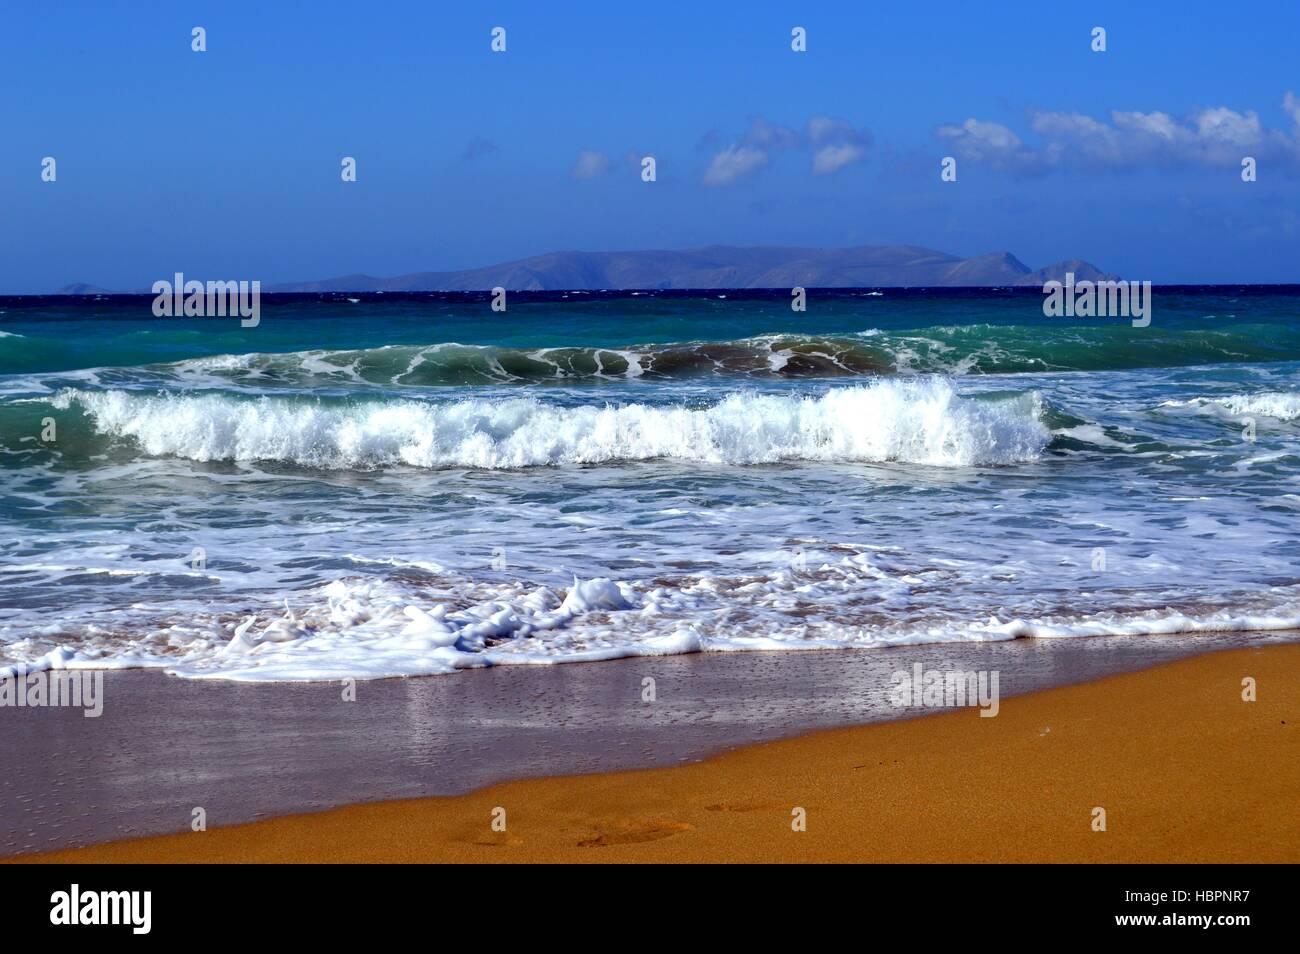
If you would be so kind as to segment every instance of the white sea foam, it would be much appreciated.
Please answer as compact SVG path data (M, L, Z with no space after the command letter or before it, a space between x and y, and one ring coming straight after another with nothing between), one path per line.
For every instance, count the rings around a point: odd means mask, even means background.
M905 621L894 618L922 579L888 573L860 553L816 568L787 569L751 578L688 577L671 584L575 578L567 591L524 582L490 583L445 579L426 586L348 577L297 595L280 608L222 622L198 616L159 632L99 646L95 641L30 655L27 668L95 668L162 667L181 677L243 681L308 681L440 674L493 665L538 665L714 651L856 649L939 643L1002 641L1026 637L1045 638L1286 630L1300 628L1300 604L1293 589L1259 610L1147 611L1012 618L923 617ZM798 613L799 603L831 604L850 596L869 599L871 609L842 610L838 618Z
M922 643L1300 629L1300 569L1295 530L1300 497L1287 491L1295 424L1262 425L1265 406L1283 415L1297 367L1050 374L946 382L920 377L861 384L802 381L761 382L730 394L692 382L623 382L607 386L483 387L380 393L367 402L262 390L266 400L210 392L207 377L138 381L119 369L49 379L52 391L23 398L75 409L59 418L63 457L10 468L7 488L39 522L39 532L11 534L0 548L0 659L59 667L156 666L193 679L319 680L450 673L469 666L544 664L697 651L866 649ZM1261 417L1257 442L1222 439L1240 397ZM656 454L688 463L479 471L472 468L645 459ZM689 467L689 462L758 463L807 459L836 466ZM1020 467L982 466L1043 456L1048 436L1057 440L1048 462ZM854 460L923 461L941 466L839 466ZM1055 409L1043 414L1033 393L1002 397L1011 389L1042 389ZM96 502L68 519L53 520L71 498ZM302 461L336 470L259 466L257 460ZM192 459L238 459L239 467L198 467ZM337 353L341 375L358 374L351 353ZM17 408L25 434L39 414ZM385 362L385 380L413 358ZM190 566L196 547L208 554L205 569Z
M1300 418L1300 391L1262 391L1248 394L1236 394L1219 397L1200 397L1191 399L1164 401L1160 407L1207 407L1240 416L1253 415L1291 421Z
M53 401L60 409L78 405L89 415L100 433L132 441L148 454L201 460L276 460L323 468L370 468L397 465L491 469L657 459L744 465L784 461L905 462L944 467L1010 464L1038 459L1051 439L1035 392L1009 398L981 399L961 396L947 380L889 380L832 390L818 396L735 393L705 407L632 403L564 407L534 398L466 399L453 402L392 401L381 403L334 404L279 397L248 400L213 394L146 395L128 392L64 390Z

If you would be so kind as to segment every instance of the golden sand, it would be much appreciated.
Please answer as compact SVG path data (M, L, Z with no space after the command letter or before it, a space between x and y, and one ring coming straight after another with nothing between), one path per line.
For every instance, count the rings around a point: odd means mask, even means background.
M146 838L22 859L89 862L528 862L736 861L1297 862L1300 853L1300 643L1206 654L1153 669L1004 700L995 719L965 709L889 723L820 732L745 748L680 767L509 782L463 796L366 804L203 832ZM1244 677L1256 679L1258 701L1242 701ZM496 808L505 809L505 832L491 829ZM796 808L806 813L806 831L792 830ZM1104 808L1106 831L1094 831L1095 808Z

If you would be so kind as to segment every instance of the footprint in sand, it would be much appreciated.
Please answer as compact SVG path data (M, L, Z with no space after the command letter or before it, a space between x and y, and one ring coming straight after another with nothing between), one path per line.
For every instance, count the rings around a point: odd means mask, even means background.
M602 832L594 837L577 842L577 847L606 847L611 845L637 843L663 839L694 828L691 824L682 822L655 822L648 825L615 832Z

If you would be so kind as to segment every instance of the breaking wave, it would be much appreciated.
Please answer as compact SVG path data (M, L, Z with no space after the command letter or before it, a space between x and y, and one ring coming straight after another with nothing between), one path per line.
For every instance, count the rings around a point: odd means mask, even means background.
M433 401L399 400L348 402L285 395L250 399L224 394L154 394L66 389L49 400L61 409L80 408L98 435L129 443L150 456L173 456L199 461L278 461L326 469L366 469L394 466L490 469L662 459L747 466L785 461L902 462L943 467L1010 464L1038 459L1052 440L1037 393L979 397L961 396L946 379L880 379L811 396L734 393L708 405L615 403L563 406L530 397Z
M1292 421L1300 418L1300 391L1262 391L1249 394L1237 394L1215 397L1200 397L1187 400L1176 400L1163 402L1161 407L1181 407L1208 408L1234 415L1255 415L1287 421Z

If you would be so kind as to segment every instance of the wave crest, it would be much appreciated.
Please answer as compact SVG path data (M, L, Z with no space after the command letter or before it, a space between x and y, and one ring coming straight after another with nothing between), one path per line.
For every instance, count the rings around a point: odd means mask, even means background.
M1182 407L1207 408L1237 416L1254 415L1289 421L1300 419L1300 391L1261 391L1249 394L1236 394L1218 397L1200 397L1187 400L1174 400L1162 402L1162 407Z
M284 396L250 400L220 394L138 394L122 391L64 390L52 400L57 406L82 408L100 434L132 441L149 456L171 455L194 460L278 461L330 469L394 466L490 469L664 459L706 463L749 465L804 460L830 462L903 462L945 467L1008 464L1038 459L1051 439L1036 392L989 398L963 397L943 379L893 380L831 390L817 397L736 393L706 407L633 403L564 407L531 397L430 402L408 400L367 403L335 403Z

